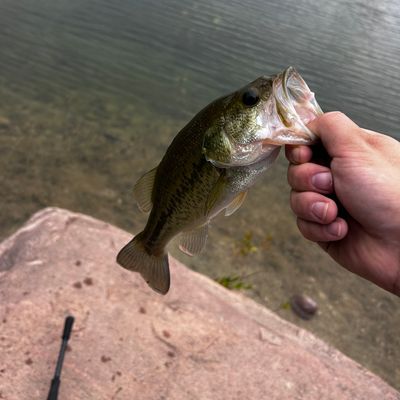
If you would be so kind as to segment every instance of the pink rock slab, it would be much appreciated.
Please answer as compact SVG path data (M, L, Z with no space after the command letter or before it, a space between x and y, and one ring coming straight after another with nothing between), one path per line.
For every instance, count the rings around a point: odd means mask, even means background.
M400 399L400 394L381 379L311 334L283 320L269 310L240 294L229 291L208 278L190 270L175 260L171 260L172 284L170 292L164 297L150 290L138 275L122 269L114 262L117 252L130 238L130 234L99 220L57 208L47 208L37 213L20 229L0 245L0 400L46 399L55 366L65 315L72 314L76 319L62 373L59 399L98 400L233 399L388 400Z

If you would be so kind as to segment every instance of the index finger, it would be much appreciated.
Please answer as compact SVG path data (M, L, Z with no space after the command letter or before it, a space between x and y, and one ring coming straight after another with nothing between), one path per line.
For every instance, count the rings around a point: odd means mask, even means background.
M310 161L312 157L313 154L311 149L309 146L301 145L286 145L285 148L285 153L286 157L290 163L295 164L302 164Z

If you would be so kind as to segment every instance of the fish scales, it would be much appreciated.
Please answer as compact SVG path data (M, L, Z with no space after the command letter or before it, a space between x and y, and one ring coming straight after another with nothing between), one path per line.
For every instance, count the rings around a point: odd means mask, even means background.
M305 125L322 112L308 87L296 70L291 67L274 77L261 77L236 91L211 103L198 113L174 138L157 168L148 172L136 183L134 192L139 208L150 213L144 230L135 236L118 254L117 261L123 267L140 273L153 290L163 294L168 292L170 285L168 258L165 248L174 236L181 234L180 249L190 255L198 254L206 244L208 222L222 211L227 215L231 215L241 206L249 189L256 181L274 162L283 144L312 144L317 138Z
M205 220L206 216L206 204L209 193L216 183L220 175L216 168L206 160L202 150L202 145L204 138L204 133L207 128L201 121L209 121L215 111L213 106L209 106L198 115L199 118L184 127L172 142L157 169L152 196L153 207L144 231L144 236L154 247L150 250L158 251L163 248L169 239L184 228L190 228L191 222Z

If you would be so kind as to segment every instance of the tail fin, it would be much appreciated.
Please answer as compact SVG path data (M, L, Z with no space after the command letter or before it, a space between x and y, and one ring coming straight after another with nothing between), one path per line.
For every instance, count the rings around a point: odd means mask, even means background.
M165 294L168 292L170 285L170 279L168 257L166 253L160 256L148 255L142 241L141 234L138 234L126 245L121 249L117 256L117 262L123 267L129 270L139 272L153 290L161 294Z

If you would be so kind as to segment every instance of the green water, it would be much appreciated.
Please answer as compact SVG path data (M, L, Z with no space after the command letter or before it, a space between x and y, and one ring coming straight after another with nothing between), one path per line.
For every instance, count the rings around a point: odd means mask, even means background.
M360 124L398 137L400 98L396 83L400 77L400 9L395 0L379 2L367 1L281 1L232 1L181 2L175 1L37 1L0 1L0 191L1 195L0 236L5 238L35 211L46 206L58 206L93 215L136 233L144 227L145 218L134 205L131 190L137 178L157 164L172 138L194 113L214 98L239 87L260 75L276 73L288 65L295 65L306 79L324 110L342 109ZM287 319L314 332L400 389L399 345L400 312L398 299L337 267L323 252L300 236L288 204L289 189L286 183L285 161L281 159L252 190L243 207L230 218L219 218L213 223L205 253L194 258L183 256L172 242L170 251L192 268L214 277L240 275L244 282L252 286L246 293ZM304 323L283 306L294 293L307 293L319 303L319 315Z

